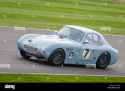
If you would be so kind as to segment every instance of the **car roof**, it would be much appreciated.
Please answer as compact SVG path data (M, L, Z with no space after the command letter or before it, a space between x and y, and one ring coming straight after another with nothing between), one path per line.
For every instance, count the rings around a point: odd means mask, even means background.
M101 36L101 34L100 33L95 31L95 30L88 28L79 26L73 25L65 25L68 27L74 28L87 33L95 33Z
M86 34L90 33L94 33L100 36L103 42L107 44L109 44L105 39L103 35L100 33L95 31L95 30L88 28L79 26L73 25L64 25L67 27L73 28L78 30L81 31L85 32Z

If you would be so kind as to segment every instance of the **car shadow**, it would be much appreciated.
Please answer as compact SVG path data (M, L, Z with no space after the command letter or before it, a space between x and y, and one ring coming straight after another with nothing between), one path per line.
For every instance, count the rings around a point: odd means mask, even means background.
M84 65L77 65L69 64L65 64L61 66L53 66L49 64L46 60L36 59L37 58L32 58L28 60L25 59L21 57L17 57L19 62L20 61L21 61L27 64L29 63L30 64L35 64L40 66L49 67L50 69L53 68L51 69L55 68L59 68L60 71L60 68L64 70L63 71L68 69L68 70L72 69L70 70L78 70L78 72L75 73L79 73L80 72L81 75L83 71L83 73L86 72L84 73L89 74L92 75L90 74L99 75L120 75L125 74L125 73L121 72L120 72L116 69L114 67L110 66L106 69L105 70L103 69L96 69L96 67L91 66L87 67Z
M53 67L57 67L52 65L50 65L46 60L42 59L38 59L33 57L34 58L31 58L28 60L21 57L19 59L23 61L26 61L31 62L35 64L44 65ZM74 67L78 68L91 69L95 69L95 66L89 66L89 67L85 65L75 64L64 64L61 66L57 66L58 67L62 67L62 66L65 67Z

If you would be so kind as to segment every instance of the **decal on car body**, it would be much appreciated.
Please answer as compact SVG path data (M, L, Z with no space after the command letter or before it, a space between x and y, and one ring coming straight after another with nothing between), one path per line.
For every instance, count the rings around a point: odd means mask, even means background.
M68 52L68 57L71 58L75 55L74 54L73 48L66 48L66 49Z
M90 59L92 52L88 49L84 49L82 55L83 60L86 60Z

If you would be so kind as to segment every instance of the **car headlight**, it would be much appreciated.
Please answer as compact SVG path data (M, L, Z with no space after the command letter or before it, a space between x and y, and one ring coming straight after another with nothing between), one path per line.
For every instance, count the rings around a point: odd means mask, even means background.
M47 52L45 48L43 48L42 47L41 52L43 55L47 55Z

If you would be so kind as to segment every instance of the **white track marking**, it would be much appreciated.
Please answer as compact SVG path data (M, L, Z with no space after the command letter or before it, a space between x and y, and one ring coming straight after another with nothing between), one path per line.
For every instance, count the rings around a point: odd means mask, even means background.
M14 26L14 30L26 30L26 28L24 27L20 27Z
M31 66L34 68L36 68L36 65L34 64Z
M6 68L10 69L11 65L9 64L0 64L0 68Z
M3 43L7 43L7 40L3 40Z

